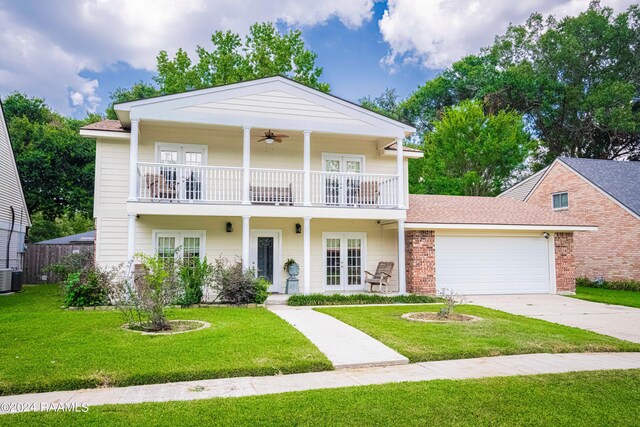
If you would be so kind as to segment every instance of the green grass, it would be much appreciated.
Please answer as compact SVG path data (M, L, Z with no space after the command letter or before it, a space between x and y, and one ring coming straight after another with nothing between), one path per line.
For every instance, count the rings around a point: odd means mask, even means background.
M569 297L595 302L640 308L640 291L616 290L578 286L576 288L576 295L572 295Z
M587 331L471 305L460 306L456 308L456 312L479 316L485 320L477 322L441 323L425 323L406 320L401 318L402 314L410 312L433 312L439 309L439 305L423 306L392 306L329 308L316 308L317 311L328 314L363 331L404 355L412 362L532 353L541 353L617 351L640 351L640 345Z
M393 384L310 391L251 397L93 407L86 413L28 413L0 416L0 425L24 426L43 425L50 426L61 425L129 426L142 425L171 426L190 425L279 426L284 425L397 426L428 425L445 426L510 425L556 426L639 425L638 408L640 404L640 370L627 370L496 378L457 381L451 380Z
M286 303L290 306L308 306L331 305L352 305L375 304L395 304L402 303L406 304L427 303L432 303L442 301L440 298L426 295L399 295L389 296L377 294L351 294L347 295L339 294L314 294L306 295L298 294L290 296Z
M0 297L0 395L5 395L41 391L89 388L107 385L116 386L250 375L271 375L332 369L331 364L319 350L293 327L266 309L219 308L199 309L174 309L168 311L169 318L203 320L211 323L213 327L200 331L176 335L148 336L121 330L124 318L116 311L70 311L62 309L56 285L25 286L25 292L16 295Z

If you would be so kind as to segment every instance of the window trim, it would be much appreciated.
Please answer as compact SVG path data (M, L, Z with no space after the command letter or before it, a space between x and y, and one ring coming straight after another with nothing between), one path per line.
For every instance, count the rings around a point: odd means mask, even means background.
M203 261L206 256L206 230L176 230L154 229L152 231L152 255L157 256L157 243L158 237L172 237L176 238L176 242L179 243L178 247L182 248L184 245L184 237L200 237L200 261ZM181 259L183 256L183 252L181 248L178 252Z
M551 198L551 204L552 210L556 211L565 210L569 209L569 204L568 191L559 191L561 192L556 192L552 193ZM555 207L554 204L554 200L555 196L560 196L560 200L562 200L561 196L563 195L561 194L566 194L567 198L567 205L565 206Z
M321 167L322 172L326 172L326 160L335 157L341 157L341 168L342 168L344 157L359 158L357 159L361 160L362 168L360 174L366 174L366 156L362 154L337 153L336 153L322 152L321 155L322 169ZM340 173L346 173L345 171Z
M179 152L185 148L200 149L203 151L203 162L202 166L208 166L208 145L204 144L191 144L175 143L156 141L154 147L154 163L161 163L160 156L160 150L164 147L177 149ZM184 153L182 152L183 159L183 163L177 163L177 165L184 165Z

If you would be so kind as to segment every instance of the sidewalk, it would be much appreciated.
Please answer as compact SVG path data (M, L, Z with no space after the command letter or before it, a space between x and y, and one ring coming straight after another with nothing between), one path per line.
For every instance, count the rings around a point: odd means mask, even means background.
M359 367L384 366L392 365L407 364L408 359L382 343L361 331L332 317L314 310L308 307L291 307L284 305L268 305L268 309L288 322L305 335L332 363L336 369Z
M32 404L35 409L59 404L93 405L195 400L222 397L252 396L317 389L367 385L400 382L414 382L441 379L461 379L599 370L640 368L640 353L579 353L575 354L534 354L418 363L398 366L375 367L264 377L245 377L114 388L90 389L9 396L0 397L0 409L6 404L21 405Z

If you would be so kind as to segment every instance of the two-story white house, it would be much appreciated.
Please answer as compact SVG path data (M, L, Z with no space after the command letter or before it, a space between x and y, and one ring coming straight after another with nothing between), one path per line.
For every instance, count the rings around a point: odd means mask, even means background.
M374 271L379 261L392 261L395 266L389 288L404 292L404 224L408 202L407 177L408 158L423 156L419 150L403 149L402 140L414 132L415 128L282 77L274 77L115 105L119 120L98 122L82 129L80 134L97 139L94 213L97 227L96 255L99 265L114 265L132 258L136 252L171 254L177 247L182 257L240 257L246 267L252 267L273 283L269 291L283 292L286 275L281 265L290 257L300 264L301 291L310 292L363 290L364 270Z
M246 268L253 268L272 283L271 292L285 292L284 261L292 257L300 266L303 293L363 291L366 270L374 272L379 262L394 262L389 291L433 294L442 288L462 293L542 293L571 292L575 285L572 232L595 228L568 216L559 216L515 200L471 197L408 195L408 160L422 156L422 151L403 147L403 141L415 128L282 77L273 77L114 105L119 120L107 120L84 127L80 134L96 139L95 205L97 262L102 266L124 263L140 251L172 257L176 248L181 257L240 258Z

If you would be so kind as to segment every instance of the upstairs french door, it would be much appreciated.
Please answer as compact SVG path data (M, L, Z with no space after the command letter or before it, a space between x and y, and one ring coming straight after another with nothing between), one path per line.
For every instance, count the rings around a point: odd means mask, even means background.
M162 167L161 174L164 178L165 185L172 190L176 198L191 200L198 200L202 199L203 191L203 187L206 182L203 169L199 168L182 168ZM158 144L157 149L157 162L170 165L206 166L206 161L207 151L205 146L191 145L167 144Z
M362 290L364 287L364 267L366 263L366 233L323 233L324 282L326 291L339 291Z
M324 203L331 205L355 205L359 203L360 179L359 174L363 173L364 165L364 161L362 156L343 155L333 155L325 154L323 157L323 171L330 173L325 175L324 192L325 198Z

